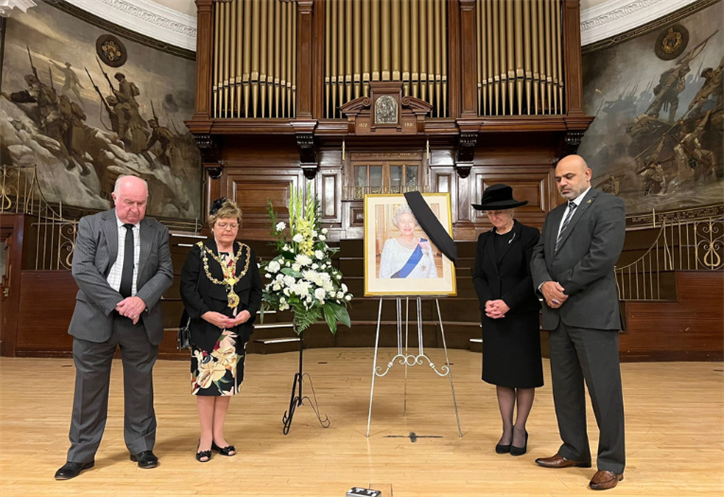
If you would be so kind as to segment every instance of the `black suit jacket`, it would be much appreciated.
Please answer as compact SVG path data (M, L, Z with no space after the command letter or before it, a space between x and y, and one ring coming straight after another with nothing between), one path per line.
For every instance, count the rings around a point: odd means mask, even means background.
M537 243L540 235L537 229L523 225L516 220L512 229L513 235L501 235L507 237L513 237L512 242L505 245L504 254L495 254L495 237L500 236L496 234L495 229L481 234L478 239L475 264L473 272L473 283L480 302L480 309L484 315L486 301L491 300L502 299L510 308L509 314L514 314L539 310L540 306L538 298L532 288L532 279L530 269L530 262L533 250Z
M202 258L202 250L197 244L190 251L181 275L180 291L186 312L191 319L191 341L201 349L211 352L221 332L219 328L200 317L207 312L215 311L232 317L232 311L228 306L226 286L216 284L209 280L204 270ZM236 274L240 274L244 269L247 256L250 254L248 272L234 285L234 291L240 298L238 311L247 310L251 315L250 319L232 330L237 333L237 349L240 350L253 332L253 323L261 303L262 293L262 285L255 253L250 247L243 245L243 251L237 263ZM211 256L207 255L209 271L216 280L223 280L222 268ZM214 254L218 255L218 250L214 240L206 240L205 244ZM237 253L242 244L234 242L234 253Z
M552 210L546 217L541 238L534 251L531 266L535 290L545 281L558 281L569 297L559 309L552 309L547 305L543 305L543 329L555 331L560 320L572 327L619 331L621 327L618 293L614 271L614 267L621 253L625 238L625 206L623 200L615 196L591 188L577 208L563 235L558 251L555 247L559 226L566 208L565 203Z

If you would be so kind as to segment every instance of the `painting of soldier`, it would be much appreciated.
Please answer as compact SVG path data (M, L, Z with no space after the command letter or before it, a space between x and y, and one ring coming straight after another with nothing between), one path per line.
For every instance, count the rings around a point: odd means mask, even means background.
M105 65L96 55L95 41L107 32L48 3L39 2L37 7L16 15L7 20L0 103L0 138L8 155L7 162L15 165L36 167L38 181L46 200L84 208L105 209L110 207L110 194L115 180L119 175L132 174L143 177L153 191L147 211L152 216L192 220L200 217L201 197L201 158L193 138L183 123L193 115L194 107L192 89L195 84L195 65L193 60L152 48L130 40L122 41L128 51L127 62L121 67L115 68Z
M578 152L590 158L589 164L593 170L593 185L620 197L626 202L627 214L647 213L687 207L707 206L721 202L721 192L724 185L724 162L721 144L724 138L724 104L722 96L722 71L724 67L724 34L719 21L724 14L724 5L718 2L675 22L687 28L690 35L678 58L663 60L656 56L656 41L667 27L658 28L646 34L600 50L583 54L584 110L596 118L583 138Z

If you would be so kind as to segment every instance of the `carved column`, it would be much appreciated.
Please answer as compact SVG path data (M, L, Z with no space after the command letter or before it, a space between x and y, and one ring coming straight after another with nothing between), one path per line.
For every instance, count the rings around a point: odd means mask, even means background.
M582 71L580 23L580 4L579 0L564 0L563 7L563 23L565 66L565 81L566 111L569 116L584 115L583 106L583 94Z
M313 36L314 32L313 15L313 0L297 0L297 78L296 117L302 119L308 119L312 117L312 108L313 68Z
M462 70L462 117L477 117L478 113L477 109L476 54L476 30L475 7L475 0L460 0L460 21Z
M210 119L211 111L211 84L213 52L213 0L196 0L197 10L197 40L196 61L197 65L196 74L195 113L193 117L194 121L206 119Z
M448 15L448 63L449 67L448 71L449 95L449 116L453 118L460 117L461 109L461 103L460 92L461 84L460 75L461 71L460 66L460 47L461 43L460 28L460 9L458 0L447 0L446 7Z

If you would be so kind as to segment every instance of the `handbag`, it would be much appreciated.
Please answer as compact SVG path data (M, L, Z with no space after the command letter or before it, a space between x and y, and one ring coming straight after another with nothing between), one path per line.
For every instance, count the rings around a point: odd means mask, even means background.
M188 315L185 309L184 309L179 327L179 330L177 336L177 349L181 350L186 348L191 349L191 334L190 329L191 319ZM185 325L184 322L184 317L185 318Z
M191 333L190 328L191 322L191 318L188 314L185 308L184 309L179 326L179 330L177 334L177 349L181 350L186 348L191 349ZM196 290L198 290L199 282L201 274L201 271L199 271L199 275L196 286Z

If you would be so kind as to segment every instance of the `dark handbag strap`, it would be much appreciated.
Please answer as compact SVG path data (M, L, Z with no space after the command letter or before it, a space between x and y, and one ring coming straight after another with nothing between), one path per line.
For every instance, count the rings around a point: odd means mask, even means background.
M185 305L183 310L179 326L179 328L183 328L188 327L191 319L186 310ZM200 268L197 280L195 290L198 291L200 280L202 270ZM203 250L202 242L199 242L199 249ZM202 261L201 252L200 254L200 261Z

